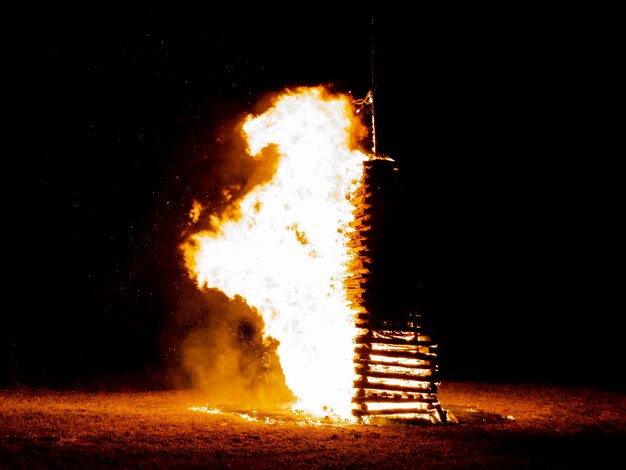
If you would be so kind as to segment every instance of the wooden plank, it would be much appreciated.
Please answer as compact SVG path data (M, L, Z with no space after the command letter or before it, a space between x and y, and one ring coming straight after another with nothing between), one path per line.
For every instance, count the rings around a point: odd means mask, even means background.
M410 327L400 322L393 323L391 322L376 322L371 320L367 320L369 321L357 322L355 326L358 328L365 329L373 331L382 332L422 332L423 328L420 326L414 326Z
M434 346L437 344L432 341L422 341L415 339L410 340L406 340L395 338L376 338L364 335L360 335L355 338L355 343L360 344L381 344L402 345L425 346Z
M356 367L355 372L363 377L368 377L386 379L401 380L423 382L433 382L438 381L434 374L427 375L423 374L416 374L384 372L368 370L366 367Z
M408 364L400 362L393 362L377 361L368 359L360 358L356 358L352 361L356 364L359 364L365 366L373 365L374 366L399 367L410 369L422 369L434 371L436 367L431 360L424 361L424 364Z
M403 386L380 383L371 383L364 380L358 380L353 382L353 387L358 389L375 390L395 391L402 392L427 393L436 393L438 388L436 383L430 383L430 386L426 388L420 387L415 387Z
M422 403L433 404L438 403L438 398L431 396L423 396L412 398L407 398L399 397L401 398L391 397L366 397L356 397L352 398L352 403Z
M380 350L376 350L369 348L365 346L361 346L354 349L355 353L356 354L362 357L375 355L378 356L396 358L404 358L426 360L432 360L436 358L436 353L424 353L411 350L403 351Z
M430 416L434 410L430 409L416 408L408 408L406 409L397 409L399 410L392 409L370 410L365 411L353 409L352 412L353 415L358 417L369 416L376 416L410 414L416 414L430 417Z

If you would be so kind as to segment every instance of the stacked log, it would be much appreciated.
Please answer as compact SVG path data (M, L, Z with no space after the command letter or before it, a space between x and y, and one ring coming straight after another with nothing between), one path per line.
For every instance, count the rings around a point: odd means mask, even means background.
M415 292L411 287L411 280L400 267L402 260L402 244L407 240L397 236L398 218L404 216L396 210L400 207L401 187L397 177L398 168L391 159L376 159L365 163L362 182L352 201L355 207L349 246L352 253L351 276L346 282L349 299L356 313L357 335L355 339L354 359L356 378L354 382L353 415L363 421L378 417L390 419L419 419L437 423L445 422L445 413L438 401L437 394L439 383L436 358L436 345L425 330L422 314L416 310Z

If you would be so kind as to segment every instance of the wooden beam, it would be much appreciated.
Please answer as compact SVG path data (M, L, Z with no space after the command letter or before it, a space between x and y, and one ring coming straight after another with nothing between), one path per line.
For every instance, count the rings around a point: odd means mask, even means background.
M355 353L361 357L374 355L379 356L395 358L404 358L424 360L431 360L436 358L436 353L424 353L411 350L402 351L382 350L374 349L363 346L354 348Z
M398 380L412 381L432 383L438 381L434 374L429 375L415 374L396 373L386 372L381 372L369 370L365 367L356 367L355 372L363 377L367 377L387 379Z
M383 397L379 397L375 398L366 396L364 397L356 397L352 398L352 403L425 403L429 404L438 403L437 397L426 397L422 396L413 398L409 398Z
M367 381L363 380L357 380L353 382L353 387L359 389L379 390L394 391L403 392L426 393L436 393L438 388L437 382L430 382L430 386L426 388L422 387L415 387L395 385L380 383L371 383Z

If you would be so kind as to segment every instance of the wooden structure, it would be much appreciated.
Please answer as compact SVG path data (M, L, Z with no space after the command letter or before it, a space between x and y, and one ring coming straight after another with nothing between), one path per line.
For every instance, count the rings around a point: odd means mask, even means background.
M403 229L397 222L403 217L407 220L408 215L398 212L402 207L398 198L402 197L397 167L391 159L376 159L365 163L362 183L353 200L355 220L352 226L350 248L355 254L351 268L352 277L346 282L351 302L358 312L356 323L357 329L354 361L356 375L352 414L363 422L374 418L426 420L435 423L445 423L446 416L437 399L438 382L436 356L436 346L426 332L422 316L417 310L416 295L412 277L406 275L408 266L403 266L402 251L410 237L397 237L398 231Z

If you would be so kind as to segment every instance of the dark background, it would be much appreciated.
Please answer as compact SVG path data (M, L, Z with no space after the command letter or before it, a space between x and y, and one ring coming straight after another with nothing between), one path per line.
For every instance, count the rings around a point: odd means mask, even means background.
M534 381L623 385L621 318L623 314L620 181L613 138L617 131L612 30L598 27L597 18L570 11L418 9L411 13L360 4L347 13L312 6L302 10L249 11L242 5L220 13L211 7L42 7L8 16L15 29L4 55L9 145L5 149L5 246L10 263L5 274L7 296L2 321L2 381L10 384L61 385L101 380L167 383L168 369L177 362L181 332L195 320L183 306L202 301L192 292L177 251L192 198L210 201L224 167L218 139L241 114L252 111L262 94L289 86L327 84L362 98L371 87L372 44L378 152L395 158L401 171L404 193L400 240L412 240L396 266L423 286L439 348L442 378Z

